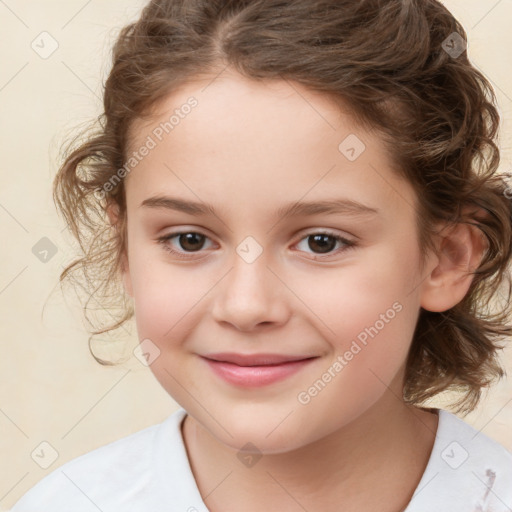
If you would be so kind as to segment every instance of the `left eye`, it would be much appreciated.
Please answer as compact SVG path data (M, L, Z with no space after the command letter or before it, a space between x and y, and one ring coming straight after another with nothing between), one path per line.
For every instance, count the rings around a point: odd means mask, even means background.
M158 242L162 244L165 250L181 258L192 258L193 254L201 251L204 247L205 241L210 239L207 236L196 232L177 232L158 238ZM324 254L331 255L337 244L341 244L341 247L334 251L334 253L343 251L355 246L355 242L347 239L336 234L327 232L318 232L305 235L296 245L298 246L302 243L306 242L308 248L321 257ZM170 242L175 238L178 239L178 243L181 249L174 248Z
M307 248L313 251L314 254L319 254L321 259L323 254L328 254L326 255L335 254L344 251L352 247L355 247L356 243L352 241L333 233L325 232L314 233L308 234L300 240L297 246L306 241L307 245ZM341 243L341 247L337 250L333 251L337 243Z

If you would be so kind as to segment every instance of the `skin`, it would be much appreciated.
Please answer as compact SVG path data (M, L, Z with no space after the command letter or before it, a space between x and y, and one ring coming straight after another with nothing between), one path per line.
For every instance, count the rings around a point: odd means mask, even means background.
M341 112L326 97L285 81L255 83L228 70L214 80L192 82L165 98L152 121L137 121L131 126L130 152L139 149L153 129L193 95L199 103L126 177L128 247L125 257L124 286L134 301L139 340L150 339L161 352L150 368L164 389L188 412L182 431L194 478L210 511L312 510L337 511L376 510L394 512L405 509L427 465L437 430L437 413L405 404L401 398L404 367L420 308L442 312L462 300L472 280L463 272L476 265L482 248L471 228L460 226L438 239L439 254L429 255L422 270L415 218L416 196L411 186L396 175L379 136L360 127L346 111ZM318 356L313 362L287 379L259 388L241 388L222 381L198 355L223 351ZM398 303L402 308L307 405L299 402L297 394L308 389L351 345L358 335ZM377 215L356 216L348 214L277 217L274 212L284 204L346 197L378 209ZM140 206L147 198L163 195L213 204L217 215L195 216L169 209ZM337 147L351 133L363 141L367 149L354 161L349 161ZM169 253L157 238L179 231L205 234L190 245L176 236L166 245L192 258L186 260ZM310 236L327 230L356 243L352 248L328 238L332 248L324 255ZM235 251L248 235L254 238L264 252L250 264ZM264 455L251 468L241 463L236 454L249 441ZM114 207L108 211L113 225L118 221Z

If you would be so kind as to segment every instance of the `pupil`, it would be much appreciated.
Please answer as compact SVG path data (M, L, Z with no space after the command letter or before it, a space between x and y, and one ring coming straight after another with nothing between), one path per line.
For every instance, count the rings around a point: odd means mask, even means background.
M192 251L197 250L201 248L203 244L201 242L200 247L194 246L194 243L197 243L198 239L203 239L201 240L204 244L204 236L197 233L187 233L185 234L181 234L179 238L180 244L183 249ZM187 247L187 244L191 244L191 246Z
M336 242L332 236L319 234L317 235L312 235L308 244L310 249L315 250L314 244L317 244L320 248L320 250L316 252L325 253L329 252L334 249ZM311 239L313 239L315 243L311 244ZM330 238L331 242L325 242Z

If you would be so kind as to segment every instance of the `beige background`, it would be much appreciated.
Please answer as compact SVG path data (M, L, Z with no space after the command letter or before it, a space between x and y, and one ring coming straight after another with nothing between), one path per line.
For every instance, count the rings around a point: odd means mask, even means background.
M136 17L145 2L138 0L44 0L0 0L0 121L1 159L0 220L3 249L0 253L0 296L2 356L0 360L1 383L0 396L0 510L6 510L27 490L47 474L72 458L164 419L178 407L148 370L133 356L127 363L114 367L102 367L93 360L87 348L87 335L75 297L63 297L57 285L60 270L74 255L75 248L55 210L51 197L51 182L57 168L57 150L72 128L100 114L102 82L108 73L110 46L119 28ZM446 4L462 22L468 32L470 58L490 79L495 87L504 122L502 132L503 170L512 170L512 66L510 62L512 0L446 0ZM512 377L492 387L476 411L465 420L512 450ZM59 48L44 60L30 46L44 30L58 42ZM40 453L43 440L50 443L59 454L49 469L42 469L31 457L32 452ZM31 251L42 237L48 237L59 251L44 264ZM137 342L133 326L120 334L119 339L128 341L128 355ZM512 347L502 355L508 372L512 376ZM45 49L50 48L50 40L46 38ZM436 403L442 407L441 397Z

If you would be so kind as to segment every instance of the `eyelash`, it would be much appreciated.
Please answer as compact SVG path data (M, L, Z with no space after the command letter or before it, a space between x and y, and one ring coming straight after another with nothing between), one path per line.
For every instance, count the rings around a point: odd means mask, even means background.
M305 234L297 243L298 243L310 237L317 235L327 235L334 239L338 242L343 243L345 247L326 254L327 255L316 254L316 257L312 260L322 260L334 255L345 252L358 246L355 241L349 240L335 233L328 230L318 231ZM210 238L200 232L192 231L181 231L179 232L170 233L157 239L158 243L162 244L165 251L184 260L198 259L194 255L201 252L201 250L188 253L176 250L171 247L168 242L172 239L185 234L194 234Z

